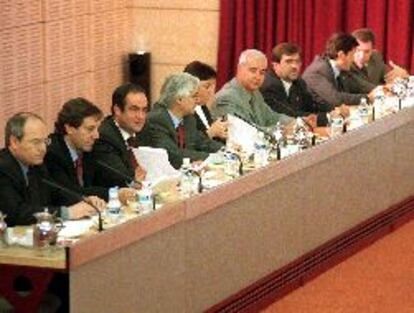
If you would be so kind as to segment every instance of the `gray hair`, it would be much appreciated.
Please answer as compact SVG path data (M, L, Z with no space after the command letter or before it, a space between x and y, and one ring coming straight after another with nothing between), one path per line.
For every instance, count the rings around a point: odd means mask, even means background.
M43 119L38 115L34 113L30 112L21 112L14 115L7 121L5 129L5 141L6 147L9 147L10 143L10 137L12 136L16 137L19 141L24 137L24 126L25 126L28 119L35 119L39 120L44 123Z
M161 89L161 93L159 101L161 105L170 108L175 102L178 98L183 97L187 97L191 96L198 87L200 80L197 78L187 73L177 73L179 74L174 74L167 77Z
M240 65L242 64L246 64L248 58L259 59L265 59L267 62L267 59L266 55L262 52L258 50L254 49L246 49L248 50L244 50L240 55L238 63Z

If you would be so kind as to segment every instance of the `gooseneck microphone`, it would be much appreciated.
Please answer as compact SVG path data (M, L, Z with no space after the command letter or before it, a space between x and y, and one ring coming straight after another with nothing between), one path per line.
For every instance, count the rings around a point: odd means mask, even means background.
M84 202L92 207L97 212L98 216L98 230L99 232L103 231L103 223L101 213L100 211L88 198L81 194L77 192L67 188L64 186L46 178L42 177L41 179L43 183L44 183L49 186L57 189L68 195L69 195L75 198L79 201L80 201Z
M127 182L127 185L130 185L131 182L136 183L140 185L142 185L142 182L137 180L132 176L124 173L108 164L107 163L100 160L95 160L95 162L103 168L111 172L119 177L123 179Z
M298 114L290 107L284 103L280 101L277 101L277 104L280 105L288 111L290 111L288 112L294 116ZM314 130L314 127L305 119L301 116L296 116L298 117L308 126L311 132L315 131Z
M200 173L194 170L190 169L189 171L193 174L195 174L198 178L198 192L201 193L203 192L203 190L202 177Z

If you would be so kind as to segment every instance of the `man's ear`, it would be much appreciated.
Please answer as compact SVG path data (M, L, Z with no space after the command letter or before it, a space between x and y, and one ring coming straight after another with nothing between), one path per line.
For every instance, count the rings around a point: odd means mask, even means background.
M65 133L70 135L71 134L73 133L76 128L72 126L71 126L68 124L64 124Z
M10 148L15 149L13 148L17 148L16 147L20 141L16 136L12 135L11 135L9 139L9 144Z

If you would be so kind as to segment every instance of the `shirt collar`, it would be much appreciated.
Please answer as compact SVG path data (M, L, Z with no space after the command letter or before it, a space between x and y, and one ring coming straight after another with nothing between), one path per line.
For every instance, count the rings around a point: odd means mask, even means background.
M65 143L69 151L71 158L73 162L76 162L79 157L79 154L76 149L72 148L70 144L69 143L65 137L64 139Z
M335 78L337 78L340 74L340 70L337 65L335 61L331 59L329 59L329 62L333 70Z
M127 141L130 137L134 137L133 136L121 127L120 126L114 118L114 122L117 127L119 130L124 141L127 142Z
M167 111L170 116L173 123L175 129L179 126L182 120L182 118L179 118L173 114L170 110L167 110Z
M281 81L283 85L287 95L288 93L289 95L289 91L292 85L292 81L286 81L282 79L281 80Z

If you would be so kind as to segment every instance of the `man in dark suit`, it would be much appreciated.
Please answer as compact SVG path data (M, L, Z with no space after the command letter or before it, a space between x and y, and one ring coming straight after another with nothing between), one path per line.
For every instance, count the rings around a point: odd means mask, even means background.
M316 117L313 113L318 113L318 109L315 104L304 80L300 78L301 58L301 52L299 47L295 44L285 42L277 45L272 52L272 64L266 74L265 79L260 89L266 103L270 106L272 110L281 113L294 117L304 116L315 125ZM326 113L321 113L319 119L322 122L326 117Z
M374 49L375 43L375 36L371 29L367 28L362 28L356 30L352 33L358 43L354 57L354 61L351 67L352 74L355 75L355 79L361 79L368 84L372 89L379 85L386 83L392 83L397 77L404 78L408 77L408 72L404 69L390 61L387 72L386 70L386 66L380 52Z
M361 98L366 97L373 100L374 91L368 93L359 86L352 84L347 84L344 80L349 80L349 72L354 56L355 51L358 44L356 40L352 35L344 33L334 33L327 42L324 56L316 56L314 60L306 69L302 77L306 82L314 99L318 104L320 112L329 112L344 104L349 105L356 105L360 103Z
M116 186L123 187L129 186L131 182L144 180L147 172L138 164L132 152L132 148L148 144L142 131L144 127L148 109L148 102L144 90L139 86L131 83L127 83L116 88L113 93L112 98L112 115L104 119L99 128L99 138L95 143L92 152L92 156L95 161L95 167L93 170L94 184L99 186L110 187ZM108 169L108 166L114 169L115 171Z
M5 139L6 147L0 151L0 198L2 202L1 209L7 216L6 221L9 226L22 225L26 225L35 222L33 214L42 211L47 206L50 212L56 212L64 218L76 219L95 213L95 209L83 202L78 203L68 207L60 207L59 204L53 201L60 193L50 187L41 179L48 178L47 170L42 164L46 152L46 148L49 142L46 125L40 117L32 113L19 113L11 117L7 122L5 132ZM96 201L94 204L103 209L102 203Z
M99 108L84 98L75 98L66 102L58 114L57 120L55 123L55 133L50 135L51 143L47 151L45 162L51 176L55 181L73 191L86 196L98 196L99 198L107 200L108 196L108 188L93 185L93 178L87 170L94 166L90 153L95 142L99 137L98 128L102 120L103 114ZM134 190L127 188L120 188L119 193L120 198L124 201L134 194ZM65 205L69 205L77 201L68 195L63 195L61 201Z
M169 156L169 160L173 167L179 168L183 162L183 158L188 157L192 161L198 161L203 160L208 157L209 153L215 152L219 150L222 144L203 135L196 127L196 121L194 117L194 112L196 105L199 79L187 73L182 73L169 76L164 83L158 106L155 110L151 111L148 117L148 124L152 147L165 148Z
M224 142L227 138L227 121L223 121L222 118L214 120L210 111L214 103L214 97L216 85L216 80L217 72L209 65L196 60L186 65L184 72L188 73L200 79L198 94L199 103L196 107L194 116L195 116L197 123L197 128L206 134L209 138Z

